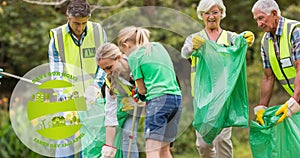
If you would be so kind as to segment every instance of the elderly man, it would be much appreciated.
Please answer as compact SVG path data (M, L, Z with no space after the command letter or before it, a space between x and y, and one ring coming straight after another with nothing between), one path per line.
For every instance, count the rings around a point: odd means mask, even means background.
M289 117L300 110L299 100L300 98L300 31L300 23L297 21L288 19L281 16L278 4L273 0L259 0L254 5L252 9L253 16L257 23L259 28L263 29L265 32L261 42L261 52L264 69L264 73L261 83L260 104L254 107L254 111L256 115L256 121L262 125L265 125L262 117L265 110L268 106L270 99L272 95L272 91L274 86L275 79L276 77L288 94L292 97L277 110L276 115L283 114L277 122L278 124L287 117Z

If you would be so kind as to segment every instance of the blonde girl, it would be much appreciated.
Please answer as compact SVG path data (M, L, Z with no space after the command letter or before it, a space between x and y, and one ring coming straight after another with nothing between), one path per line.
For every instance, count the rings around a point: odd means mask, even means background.
M149 42L150 33L149 30L139 27L131 26L123 29L119 32L118 39L118 45L121 51L128 56L128 62L130 69L138 87L138 95L145 95L146 99L146 111L145 130L144 128L146 143L146 156L150 158L171 158L172 156L170 152L170 143L174 141L177 133L178 124L180 119L182 108L182 101L181 92L178 85L172 61L166 49L160 44L156 42Z

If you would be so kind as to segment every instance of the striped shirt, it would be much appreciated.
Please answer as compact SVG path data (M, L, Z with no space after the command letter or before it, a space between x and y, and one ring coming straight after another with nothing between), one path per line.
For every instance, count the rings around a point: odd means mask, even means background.
M54 37L53 36L50 40L49 44L48 53L50 67L50 71L53 72L63 72L64 70L64 68L62 60L60 55L55 46L54 39ZM97 70L95 73L94 80L94 85L96 85L100 88L102 87L105 82L105 78L106 74L98 65ZM70 33L71 37L72 37L73 41L76 45L81 46L82 44L87 31L88 27L86 26L85 30L81 36L80 42L79 40L77 40L76 36L72 33L70 29L69 24L67 24L66 29L67 32ZM105 31L102 28L104 43L108 42L107 41L107 39ZM61 79L61 77L59 76L55 76L51 79Z
M300 58L300 27L298 26L294 28L294 29L291 36L292 52L291 56L293 60L299 60ZM269 32L265 35L268 40L272 40L274 44L274 48L275 52L281 53L280 52L279 44L280 40L279 40L282 34L284 23L285 18L284 17L280 17L277 28L275 33L277 41L275 41L275 39L273 35ZM270 62L269 59L266 54L267 52L264 51L263 46L261 46L261 54L264 68L271 68Z

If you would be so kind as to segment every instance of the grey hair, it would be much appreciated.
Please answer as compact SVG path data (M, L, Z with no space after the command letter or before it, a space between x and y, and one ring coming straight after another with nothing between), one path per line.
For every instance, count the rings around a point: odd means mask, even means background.
M221 19L225 18L226 16L226 9L225 5L224 5L222 0L200 0L200 1L197 7L197 15L200 20L204 20L202 18L202 13L207 12L214 6L217 5L221 11L222 15L221 13Z
M91 11L89 3L85 0L71 0L69 4L68 3L67 11L68 12L66 12L69 17L90 17L91 15Z
M255 10L259 10L263 12L268 15L270 15L273 10L276 10L277 11L277 15L280 16L281 14L281 12L278 5L275 0L259 0L253 5L252 10L252 14Z
M117 59L115 58L119 55L122 55L121 51L119 49L115 44L111 43L106 43L102 45L97 49L95 57L98 64L99 60L104 59Z

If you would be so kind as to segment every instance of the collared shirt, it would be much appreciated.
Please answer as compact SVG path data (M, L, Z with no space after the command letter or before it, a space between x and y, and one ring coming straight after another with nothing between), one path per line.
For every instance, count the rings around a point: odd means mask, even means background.
M61 58L55 46L54 39L54 37L53 36L50 40L49 44L48 53L49 58L50 70L52 72L63 72L64 70L64 66ZM98 65L94 80L94 84L101 88L105 82L105 78L106 74ZM86 25L86 27L82 35L81 34L81 38L79 41L76 37L72 32L69 26L69 24L67 24L66 29L67 32L70 33L74 43L79 46L82 44L88 28ZM106 34L104 30L102 29L103 35L103 39L105 44L107 41ZM54 76L53 78L54 80L59 78L60 80L60 76Z
M294 29L291 36L292 52L292 56L293 60L299 60L300 58L300 27L296 26ZM280 38L282 34L284 23L285 18L284 17L280 17L277 28L275 33L276 39L269 31L266 35L266 38L272 40L274 44L274 51L280 53L280 43ZM262 46L261 47L261 55L263 60L263 64L264 68L271 68L269 57L268 59L266 53L270 53L269 52L265 52Z

